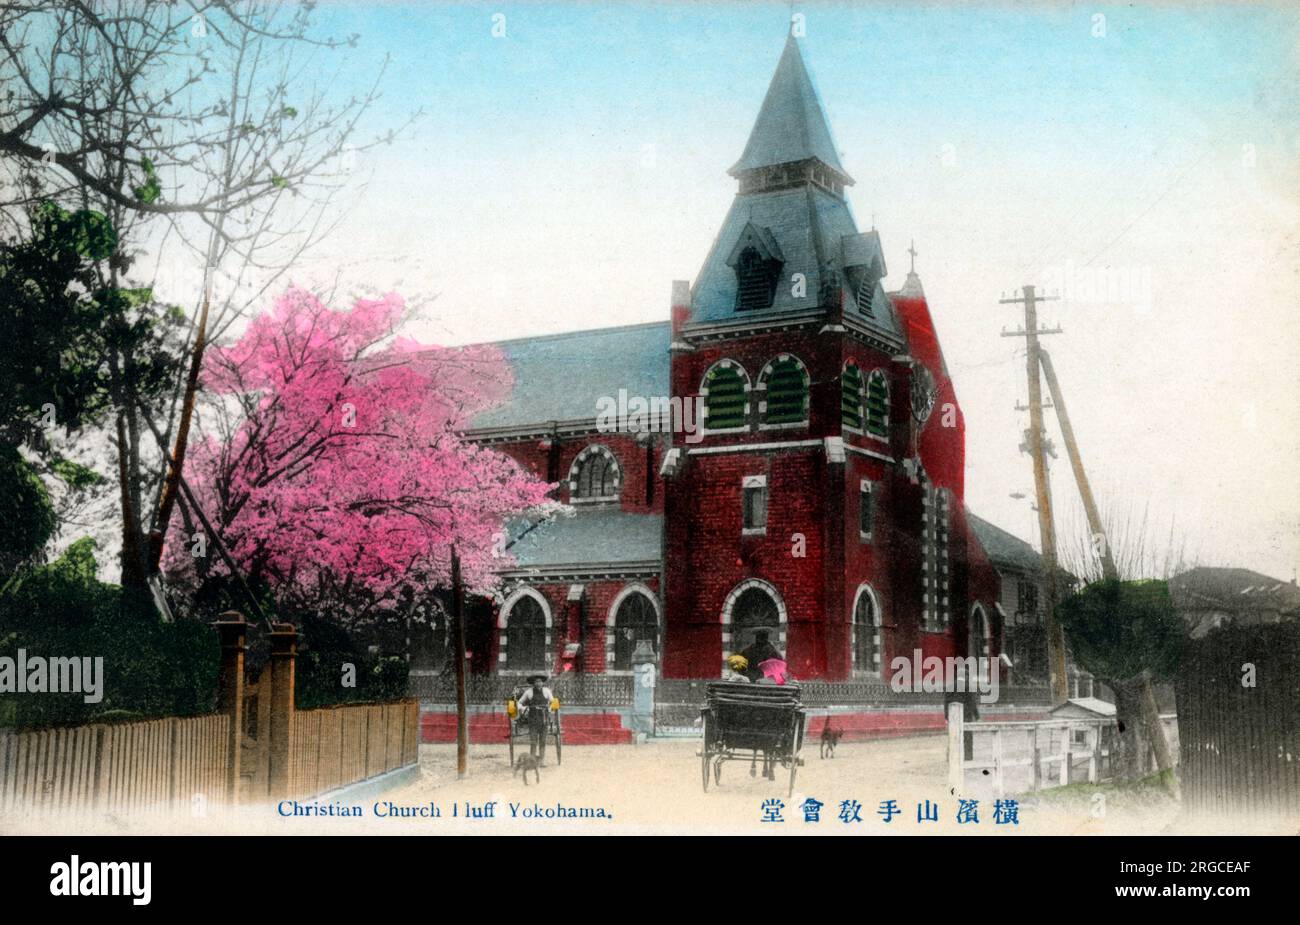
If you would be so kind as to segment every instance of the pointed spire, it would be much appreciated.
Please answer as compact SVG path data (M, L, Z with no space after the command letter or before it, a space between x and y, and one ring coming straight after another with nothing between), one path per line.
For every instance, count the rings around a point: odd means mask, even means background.
M788 37L784 50L741 158L729 172L736 177L745 172L781 164L815 159L820 161L841 177L845 183L853 183L840 162L823 107L804 62L797 38L792 34Z

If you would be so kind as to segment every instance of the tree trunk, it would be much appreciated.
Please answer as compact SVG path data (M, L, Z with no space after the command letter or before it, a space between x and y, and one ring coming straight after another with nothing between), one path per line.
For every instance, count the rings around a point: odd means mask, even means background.
M140 590L145 589L145 578L137 512L133 509L130 482L126 428L123 416L120 412L116 420L119 486L122 510L121 584L127 589Z
M196 332L190 367L183 396L179 423L167 479L163 491L156 522L156 530L151 536L145 574L155 574L160 568L166 532L169 527L171 515L179 493L192 417L197 394L206 341L206 333L209 311L209 301L205 292Z
M1140 759L1145 747L1141 717L1141 709L1138 693L1130 680L1108 680L1108 684L1114 692L1119 742L1119 754L1113 771L1118 779L1129 781L1136 780L1140 775Z
M453 639L456 677L457 715L457 777L462 780L467 774L469 743L468 732L465 651L466 645L460 567L457 551L453 544L451 551L452 607Z

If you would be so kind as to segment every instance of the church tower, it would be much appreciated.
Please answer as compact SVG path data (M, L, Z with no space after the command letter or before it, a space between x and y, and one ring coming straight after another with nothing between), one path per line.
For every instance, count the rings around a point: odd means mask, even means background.
M784 653L796 678L887 680L891 656L991 653L997 582L967 528L963 505L964 425L915 265L900 293L885 291L886 264L877 231L859 231L844 194L854 180L844 168L797 39L789 37L741 157L731 169L738 191L693 286L674 285L670 383L673 399L701 403L702 433L676 435L664 458L665 631L663 672L666 677L715 677L729 654L742 651L761 634ZM985 621L974 635L972 619Z

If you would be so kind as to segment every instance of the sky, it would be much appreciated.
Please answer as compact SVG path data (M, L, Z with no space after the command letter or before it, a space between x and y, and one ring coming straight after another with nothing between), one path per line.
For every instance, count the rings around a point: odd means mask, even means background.
M1024 321L1002 298L1028 282L1062 295L1040 309L1041 322L1064 331L1047 339L1100 505L1118 522L1147 518L1156 545L1175 543L1199 564L1244 566L1289 580L1300 563L1300 265L1297 232L1300 14L1294 4L1017 5L506 3L475 4L326 2L317 11L322 32L360 36L340 70L320 70L338 93L361 89L389 61L365 131L383 132L419 107L425 114L394 143L362 156L338 229L294 275L309 286L337 278L345 291L398 290L423 308L408 332L428 342L461 343L667 319L672 280L695 278L736 190L731 176L785 41L791 11L802 17L803 50L853 185L847 194L861 229L878 228L889 264L888 289L902 286L910 241L967 421L967 501L972 511L1037 544L1031 461L1017 449L1027 423L1024 339L1000 336ZM1049 431L1061 452L1052 476L1062 531L1075 535L1083 523L1060 436L1049 417Z

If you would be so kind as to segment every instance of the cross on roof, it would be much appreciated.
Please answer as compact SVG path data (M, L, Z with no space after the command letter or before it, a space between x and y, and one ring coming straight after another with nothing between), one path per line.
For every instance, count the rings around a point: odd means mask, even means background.
M918 253L915 248L914 244L914 240L913 238L907 252L911 257L911 272L915 273L915 258Z

